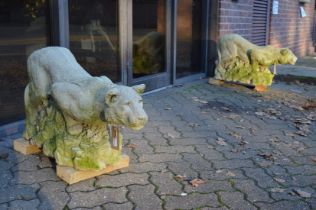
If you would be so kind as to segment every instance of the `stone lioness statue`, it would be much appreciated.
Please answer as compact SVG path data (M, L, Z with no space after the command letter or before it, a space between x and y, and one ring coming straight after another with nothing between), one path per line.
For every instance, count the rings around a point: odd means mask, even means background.
M150 32L133 43L133 73L136 74L144 74L146 75L151 74L158 73L163 70L164 66L164 51L165 47L164 42L164 36L163 34L158 32L153 31L151 32Z
M60 47L48 47L36 51L29 56L27 63L28 74L30 81L25 90L26 128L24 133L24 137L43 149L44 154L55 158L58 165L73 167L80 170L102 169L108 164L112 164L119 160L121 156L122 142L122 136L119 131L119 126L125 126L135 130L141 129L146 123L148 118L143 108L143 103L140 95L145 89L145 85L139 85L132 87L113 84L110 79L104 76L98 77L93 77L82 68L68 49Z
M256 85L262 85L266 86L271 85L273 77L269 70L269 66L274 65L274 74L276 73L276 64L290 64L294 65L297 59L290 49L284 48L277 48L270 46L258 46L253 44L239 35L237 34L227 34L220 38L218 45L218 61L215 73L215 78L218 79L238 82Z

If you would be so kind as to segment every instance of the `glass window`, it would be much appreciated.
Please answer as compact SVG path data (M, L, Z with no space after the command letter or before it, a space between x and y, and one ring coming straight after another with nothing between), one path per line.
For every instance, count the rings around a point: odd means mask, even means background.
M8 123L8 122L24 118L24 89L28 81L26 66L27 57L35 50L47 46L48 42L48 30L49 14L48 1L44 0L0 0L0 124Z
M177 19L176 28L177 32L176 68L176 74L177 78L179 78L190 75L196 73L201 72L201 36L201 29L202 7L202 0L178 0L177 11Z
M133 0L133 77L135 78L143 76L148 75L159 73L165 71L165 28L166 24L165 17L166 17L165 10L165 0Z
M117 82L121 81L121 75L119 65L119 51L118 28L118 5L117 0L69 0L69 7L70 43L70 48L77 60L88 72L94 76L104 75L110 78L112 81Z

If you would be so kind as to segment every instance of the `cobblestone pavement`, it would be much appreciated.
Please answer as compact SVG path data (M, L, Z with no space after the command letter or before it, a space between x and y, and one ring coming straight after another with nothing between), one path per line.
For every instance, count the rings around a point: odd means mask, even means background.
M152 210L165 209L232 209L237 210L258 209L293 210L316 209L316 114L316 110L306 105L310 103L306 97L315 97L316 86L293 85L279 84L265 94L255 93L245 88L213 86L202 81L164 90L144 96L145 108L151 119L144 129L139 132L125 131L125 152L130 156L131 162L129 168L68 186L55 175L54 162L41 155L25 156L12 151L12 140L22 135L19 133L0 140L0 209L148 209ZM201 179L199 186L193 187L194 179Z

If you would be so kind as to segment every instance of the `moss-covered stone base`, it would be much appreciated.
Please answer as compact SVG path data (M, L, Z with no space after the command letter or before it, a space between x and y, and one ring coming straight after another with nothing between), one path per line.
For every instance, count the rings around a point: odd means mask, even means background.
M272 83L274 76L267 67L263 66L256 66L249 64L251 63L246 63L241 60L237 58L236 58L225 62L218 65L215 71L215 78L218 79L227 81L231 81L246 84L256 86L262 85L263 86L270 86Z
M48 102L48 105L43 105L38 107L36 112L33 107L33 111L29 104L27 108L26 129L24 135L27 139L30 139L31 143L41 147L45 155L55 158L58 165L72 167L78 170L99 170L105 168L107 164L112 164L120 160L121 155L122 135L119 133L118 142L118 147L114 150L111 144L109 131L104 122L100 121L92 122L88 124L81 123L69 118L60 111L53 102Z

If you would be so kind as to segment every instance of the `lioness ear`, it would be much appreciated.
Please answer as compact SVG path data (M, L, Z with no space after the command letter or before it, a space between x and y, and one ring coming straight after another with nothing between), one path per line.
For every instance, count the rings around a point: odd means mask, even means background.
M106 104L110 104L116 102L120 93L118 89L117 88L113 88L111 89L107 92L105 96L105 100Z
M144 85L146 84L142 84L133 86L131 87L139 94L145 93L144 92L146 86Z
M287 55L289 52L289 50L287 49L281 49L280 52L282 55Z

